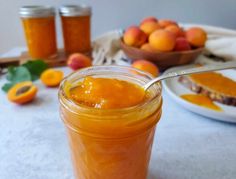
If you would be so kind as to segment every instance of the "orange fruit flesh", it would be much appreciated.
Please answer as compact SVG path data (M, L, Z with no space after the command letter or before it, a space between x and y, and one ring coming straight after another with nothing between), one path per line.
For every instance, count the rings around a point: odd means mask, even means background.
M78 103L91 107L105 109L113 109L129 107L134 106L142 102L145 98L145 91L140 86L124 81L116 79L100 78L86 77L82 83L76 87L72 88L70 91L71 98Z
M47 86L51 87L58 86L63 78L63 72L58 70L50 69L45 70L41 75L40 78L43 84L45 84Z
M32 101L36 95L37 91L37 87L33 85L34 84L30 81L24 81L26 82L21 82L15 85L8 91L7 96L9 100L10 101L19 104L23 104Z

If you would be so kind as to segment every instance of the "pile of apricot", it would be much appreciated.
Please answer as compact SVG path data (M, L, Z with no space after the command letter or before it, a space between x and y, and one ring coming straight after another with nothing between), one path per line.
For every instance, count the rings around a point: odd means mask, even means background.
M157 18L153 17L147 17L141 21L140 26L131 26L126 29L123 36L123 40L126 45L132 46L150 52L162 52L181 51L185 51L198 48L204 47L207 39L207 34L202 28L198 27L192 27L188 29L184 29L180 27L178 23L172 20L166 19L162 19L158 20Z

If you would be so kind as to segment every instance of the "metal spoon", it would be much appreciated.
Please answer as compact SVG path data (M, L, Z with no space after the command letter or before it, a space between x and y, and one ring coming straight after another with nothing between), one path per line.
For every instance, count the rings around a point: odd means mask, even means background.
M197 73L201 73L205 72L221 70L228 69L236 68L236 62L227 62L223 63L211 65L208 65L200 67L198 67L187 69L181 70L174 72L165 73L162 75L156 78L155 78L147 83L143 86L145 91L151 87L154 84L162 80L164 80L170 78L186 75L194 74Z

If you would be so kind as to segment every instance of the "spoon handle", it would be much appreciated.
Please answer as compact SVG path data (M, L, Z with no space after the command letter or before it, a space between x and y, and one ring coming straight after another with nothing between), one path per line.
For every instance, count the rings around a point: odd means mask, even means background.
M174 72L165 73L162 75L156 78L155 78L144 85L144 90L146 90L155 83L165 79L176 77L180 76L193 74L197 73L201 73L205 72L221 70L228 69L236 68L236 63L235 61L233 62L227 62L218 64L202 66L203 67L198 67L187 69L181 70Z

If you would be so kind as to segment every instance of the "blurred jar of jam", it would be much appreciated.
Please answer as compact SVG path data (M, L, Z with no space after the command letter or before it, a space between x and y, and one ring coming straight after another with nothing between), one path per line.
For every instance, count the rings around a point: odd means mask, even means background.
M60 7L59 11L61 18L64 43L65 52L68 54L74 53L76 52L85 53L85 54L90 52L91 48L91 27L90 23L91 19L91 8L90 6L80 5L66 5Z
M45 58L52 57L56 56L57 52L56 38L55 21L55 10L53 7L43 6L24 6L20 8L20 12L19 12L21 17L27 44L30 56L33 58Z

